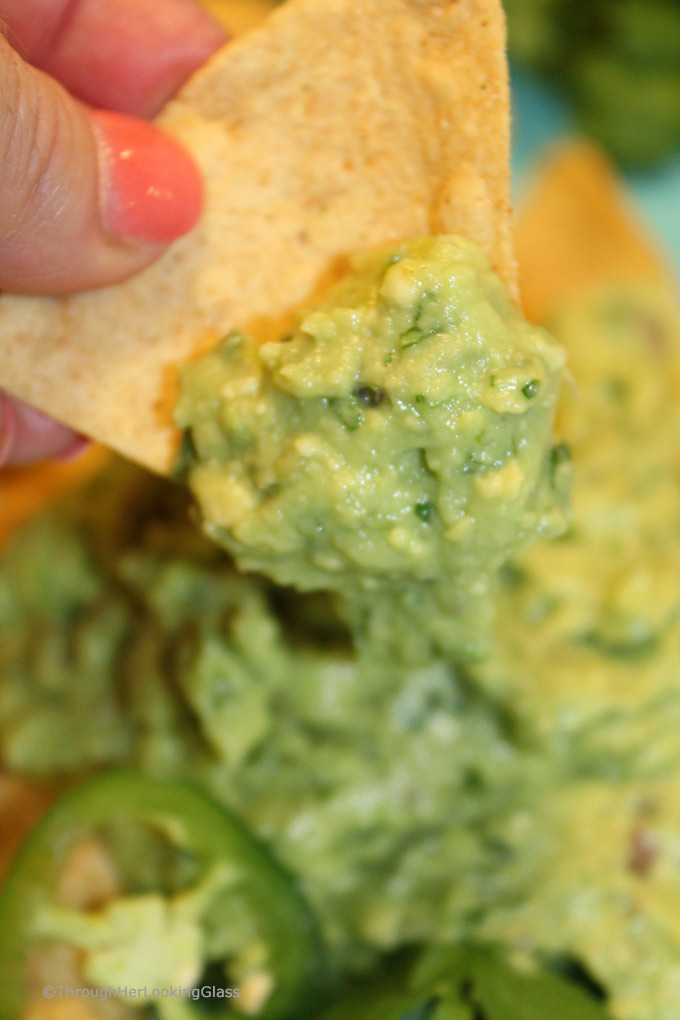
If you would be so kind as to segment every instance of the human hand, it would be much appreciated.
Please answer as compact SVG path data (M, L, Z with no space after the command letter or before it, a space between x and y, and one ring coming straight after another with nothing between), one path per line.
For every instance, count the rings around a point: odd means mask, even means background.
M203 205L201 179L191 159L174 141L142 119L153 116L195 68L225 41L222 29L191 0L0 0L0 96L0 291L49 295L64 294L113 283L137 272L160 255L168 243L192 229ZM78 449L78 436L21 403L0 392L0 465L21 463Z

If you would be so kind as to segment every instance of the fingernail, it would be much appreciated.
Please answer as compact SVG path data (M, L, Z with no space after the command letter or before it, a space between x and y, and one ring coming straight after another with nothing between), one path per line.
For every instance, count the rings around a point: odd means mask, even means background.
M8 461L13 449L16 430L16 417L10 403L0 395L0 468L6 465Z
M97 143L100 172L100 201L102 218L107 233L116 240L149 243L168 243L187 233L196 224L202 208L203 188L201 176L194 162L178 143L150 123L125 115L107 111L95 111L90 113Z

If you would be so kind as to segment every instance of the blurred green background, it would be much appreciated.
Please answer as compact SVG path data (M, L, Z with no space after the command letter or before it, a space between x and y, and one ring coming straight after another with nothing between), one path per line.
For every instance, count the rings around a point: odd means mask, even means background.
M579 127L602 143L616 161L626 167L650 167L673 155L680 145L680 2L676 0L504 0L508 23L508 43L512 61L560 89L568 99Z
M642 217L680 264L680 0L503 0L507 16L513 90L513 185L518 195L536 158L555 138L567 135L585 135L602 145L627 179Z

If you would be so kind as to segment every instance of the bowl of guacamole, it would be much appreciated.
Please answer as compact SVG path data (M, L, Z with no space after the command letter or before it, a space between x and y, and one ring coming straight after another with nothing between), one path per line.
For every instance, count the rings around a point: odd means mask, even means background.
M0 560L0 748L5 771L58 789L59 795L19 850L0 894L0 1011L4 1018L166 1020L207 1017L536 1020L551 1015L577 1020L677 1020L680 982L680 757L677 744L680 544L680 318L665 291L650 284L603 288L566 304L544 329L524 322L474 245L458 237L420 238L358 257L346 279L298 317L289 334L260 346L239 332L185 368L176 413L185 438L173 482L117 461L29 521L7 544Z

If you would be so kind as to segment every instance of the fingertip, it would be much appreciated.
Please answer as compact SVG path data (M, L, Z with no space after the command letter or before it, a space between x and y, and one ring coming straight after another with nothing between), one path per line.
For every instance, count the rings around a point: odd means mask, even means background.
M30 406L5 394L0 394L0 467L19 466L50 458L67 459L78 455L87 445L87 440L64 425L49 418Z
M92 107L113 109L148 118L153 116L191 74L228 40L218 20L194 0L80 0L0 0L0 17L5 19L12 43L27 61L60 81L71 93Z
M70 436L65 438L65 445L59 450L52 455L52 459L64 462L74 460L87 450L91 445L91 440L86 436L76 433L70 433Z

